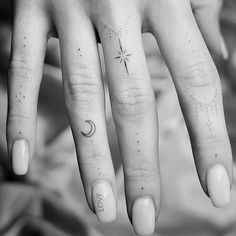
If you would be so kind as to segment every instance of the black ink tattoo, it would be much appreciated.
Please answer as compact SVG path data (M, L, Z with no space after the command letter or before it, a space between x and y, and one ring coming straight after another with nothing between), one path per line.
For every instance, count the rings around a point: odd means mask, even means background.
M104 207L103 198L102 194L97 193L96 196L97 200L96 204L97 206L97 210L101 212L102 211L104 211Z
M127 73L129 76L129 72L127 63L129 62L129 58L132 54L127 53L127 50L125 49L123 49L120 39L119 40L119 44L120 50L118 52L118 56L117 56L114 58L120 60L120 63L123 63L125 67Z
M87 137L91 137L95 134L96 130L96 126L93 121L89 120L86 120L84 121L90 125L90 131L86 133L81 131L81 133L83 136L89 138Z
M213 97L212 100L206 103L203 102L196 98L191 94L190 96L193 101L194 101L195 107L195 113L197 118L199 118L199 114L201 110L202 111L205 112L206 116L206 120L207 119L205 123L208 128L209 132L210 131L212 130L212 126L213 124L211 120L210 119L210 113L213 112L218 115L217 101L217 97L218 93L217 89L216 89Z
M79 56L81 57L82 56L81 51L80 47L79 49L78 47Z
M102 27L107 30L108 34L109 34L109 38L112 38L113 35L115 38L120 38L122 34L126 29L126 27L128 23L130 20L131 16L129 16L123 25L123 26L116 30L114 28L103 22L100 23L102 23Z
M22 98L25 99L26 97L27 96L23 95L21 89L22 89L22 85L20 85L20 90L15 96L20 104L22 100Z

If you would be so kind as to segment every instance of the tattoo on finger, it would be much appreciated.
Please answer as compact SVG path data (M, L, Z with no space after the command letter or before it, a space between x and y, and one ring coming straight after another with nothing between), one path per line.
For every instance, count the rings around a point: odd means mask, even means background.
M96 131L96 127L95 123L91 120L85 120L85 124L86 122L89 126L89 130L90 131L86 132L81 131L81 133L84 137L88 138L92 137L95 133Z

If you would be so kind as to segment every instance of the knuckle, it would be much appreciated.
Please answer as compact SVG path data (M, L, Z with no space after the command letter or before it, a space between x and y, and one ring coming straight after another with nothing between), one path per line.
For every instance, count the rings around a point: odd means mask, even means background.
M9 77L10 78L14 80L15 79L22 79L27 80L33 78L36 74L34 69L31 63L30 62L30 58L20 58L12 60L11 61L9 67L8 73Z
M127 88L114 92L112 96L112 100L115 113L118 113L119 115L126 116L135 116L139 115L146 114L155 103L155 99L153 95L153 91L150 89L145 89L139 86L134 86L132 85Z
M8 116L8 123L26 124L32 123L33 119L33 117L31 115L23 113L10 113Z
M200 61L195 63L187 65L183 68L181 73L180 75L183 82L186 86L193 87L206 87L213 84L216 81L217 75L214 70L214 69L210 64L210 63L204 61Z
M71 73L69 74L67 79L65 83L65 89L66 95L70 96L69 97L69 101L83 103L87 104L96 102L99 96L100 97L101 95L103 90L99 81L99 72L94 69L89 68L85 67L84 68L80 67L80 68L75 70Z
M157 165L154 165L154 164L147 161L142 161L137 164L133 164L133 166L124 170L125 176L128 180L133 181L139 181L139 179L155 179L158 175L158 170L159 172Z
M88 170L90 169L92 170L97 169L98 165L99 166L101 167L106 166L107 162L107 157L106 159L105 155L98 155L94 154L96 155L90 155L80 156L79 159L79 164L80 168L84 170Z

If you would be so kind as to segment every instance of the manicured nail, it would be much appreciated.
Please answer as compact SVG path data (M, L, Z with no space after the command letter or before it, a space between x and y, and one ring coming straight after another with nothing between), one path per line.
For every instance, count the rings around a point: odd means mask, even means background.
M143 197L145 198L140 198L136 200L133 204L132 211L132 223L136 234L142 236L146 235L150 235L154 233L155 227L155 208L153 200L148 197Z
M224 60L227 60L229 56L228 54L228 50L226 45L225 42L224 38L221 36L220 39L220 44L221 48L222 56Z
M208 169L207 176L207 187L210 199L211 199L212 203L215 207L222 207L227 205L230 201L230 187L229 178L226 170L222 165L218 164Z
M96 184L92 189L93 205L94 203L95 212L99 221L104 222L109 222L113 221L116 217L116 203L113 191L110 184L108 182L104 181Z
M13 170L15 174L20 175L24 175L26 174L28 170L29 160L29 150L28 143L25 141L27 140L16 140L13 145L12 150L12 160Z

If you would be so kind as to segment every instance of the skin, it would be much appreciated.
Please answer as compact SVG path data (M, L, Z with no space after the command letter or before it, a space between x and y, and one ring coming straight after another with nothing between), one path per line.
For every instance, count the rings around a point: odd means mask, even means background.
M73 133L82 178L88 205L93 210L91 190L94 183L104 179L111 183L115 195L116 195L115 178L107 138L104 105L104 97L97 43L102 42L111 102L124 169L126 196L128 214L131 219L131 210L134 200L142 196L148 196L153 199L156 209L156 216L158 216L160 204L160 174L158 160L158 126L156 105L142 44L141 33L150 32L155 37L172 76L186 123L189 131L196 167L203 190L207 193L206 182L206 170L212 166L221 163L226 169L231 183L232 180L232 156L224 118L221 90L219 77L208 48L214 57L221 57L220 32L218 21L218 15L222 2L214 0L197 1L161 0L46 0L16 0L12 3L14 20L11 57L8 88L9 100L7 135L9 154L15 140L23 138L29 143L31 159L34 152L36 125L37 99L41 80L46 44L49 37L58 37L60 42L64 92L65 100Z

